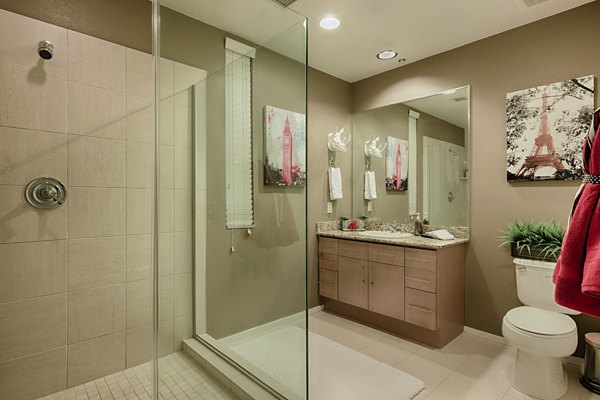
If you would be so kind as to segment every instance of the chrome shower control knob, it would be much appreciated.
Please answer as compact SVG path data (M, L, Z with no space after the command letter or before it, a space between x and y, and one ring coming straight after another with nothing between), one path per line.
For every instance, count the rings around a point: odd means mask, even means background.
M32 207L43 209L50 209L57 208L65 202L67 194L66 187L59 181L53 178L44 177L35 179L28 184L26 188L25 195L26 199Z

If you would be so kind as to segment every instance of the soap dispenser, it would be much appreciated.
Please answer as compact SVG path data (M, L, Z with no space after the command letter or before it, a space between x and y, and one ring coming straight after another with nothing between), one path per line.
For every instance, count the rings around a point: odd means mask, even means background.
M414 229L414 235L417 236L421 236L421 235L423 232L423 223L420 218L420 214L418 213L415 214Z

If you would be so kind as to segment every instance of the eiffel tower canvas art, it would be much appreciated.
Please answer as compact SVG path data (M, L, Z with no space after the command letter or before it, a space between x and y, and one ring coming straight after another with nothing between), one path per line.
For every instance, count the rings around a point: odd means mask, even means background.
M594 76L583 77L518 91L507 94L507 179L512 182L517 181L566 180L582 179L581 158L581 145L589 127L594 105Z

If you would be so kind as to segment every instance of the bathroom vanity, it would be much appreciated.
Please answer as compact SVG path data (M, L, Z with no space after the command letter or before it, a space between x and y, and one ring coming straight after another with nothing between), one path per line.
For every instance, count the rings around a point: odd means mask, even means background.
M466 239L446 241L418 237L390 240L366 238L352 232L331 231L319 233L319 294L323 297L325 310L383 329L436 348L441 348L460 334L464 326L464 258Z

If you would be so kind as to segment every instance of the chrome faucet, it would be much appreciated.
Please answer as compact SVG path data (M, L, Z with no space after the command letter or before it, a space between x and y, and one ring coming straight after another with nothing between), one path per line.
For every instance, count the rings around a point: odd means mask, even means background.
M382 231L396 232L395 228L394 228L393 224L384 224L382 229L384 230Z

